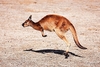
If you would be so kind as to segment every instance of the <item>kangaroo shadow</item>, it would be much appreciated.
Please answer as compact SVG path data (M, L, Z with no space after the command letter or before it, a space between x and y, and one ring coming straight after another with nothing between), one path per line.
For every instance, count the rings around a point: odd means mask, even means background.
M40 53L44 54L47 53L52 53L62 55L66 56L64 57L67 58L69 57L69 54L77 57L81 57L82 59L82 56L76 54L71 52L66 53L66 51L62 50L49 49L36 50L30 49L25 50L23 51L30 51Z

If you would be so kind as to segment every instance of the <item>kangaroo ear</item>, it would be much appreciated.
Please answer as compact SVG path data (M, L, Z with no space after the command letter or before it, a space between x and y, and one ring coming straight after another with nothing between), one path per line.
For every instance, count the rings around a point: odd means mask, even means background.
M28 19L31 20L32 16L31 14Z

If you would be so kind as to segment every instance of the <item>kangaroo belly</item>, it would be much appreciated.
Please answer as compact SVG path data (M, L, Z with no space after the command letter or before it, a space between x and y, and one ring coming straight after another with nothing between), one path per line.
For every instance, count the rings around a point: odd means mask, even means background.
M53 22L47 23L49 22L45 23L41 24L41 25L44 30L51 31L51 32L54 31L54 30L56 26Z

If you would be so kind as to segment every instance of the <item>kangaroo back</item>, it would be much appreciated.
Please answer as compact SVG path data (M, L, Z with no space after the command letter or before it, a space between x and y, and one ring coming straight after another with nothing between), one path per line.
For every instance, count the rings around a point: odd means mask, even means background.
M71 23L70 30L71 31L75 42L78 47L82 49L86 49L88 48L84 47L79 43L76 31L73 25Z

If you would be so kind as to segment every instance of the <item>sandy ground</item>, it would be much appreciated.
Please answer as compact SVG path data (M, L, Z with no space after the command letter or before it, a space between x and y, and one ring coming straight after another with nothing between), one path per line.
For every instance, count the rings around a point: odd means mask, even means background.
M100 0L11 0L0 0L0 67L100 67ZM44 16L48 14L56 14L61 15L67 18L72 22L75 27L76 28L79 40L82 45L88 48L89 49L85 50L79 49L75 44L71 33L69 30L66 34L66 38L67 37L71 44L70 52L68 57L66 57L63 53L66 49L66 45L54 32L50 32L46 31L45 32L48 36L45 38L42 37L40 32L32 29L31 27L24 28L20 25L31 15L33 16L32 18L35 22L39 20Z

